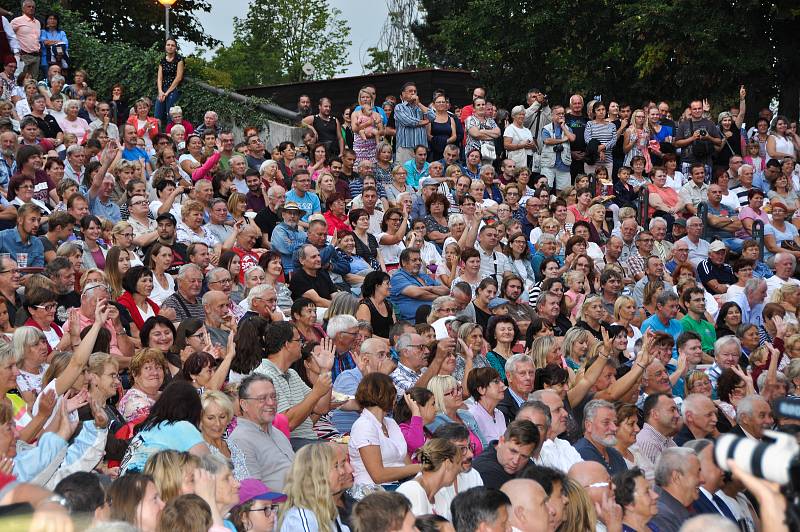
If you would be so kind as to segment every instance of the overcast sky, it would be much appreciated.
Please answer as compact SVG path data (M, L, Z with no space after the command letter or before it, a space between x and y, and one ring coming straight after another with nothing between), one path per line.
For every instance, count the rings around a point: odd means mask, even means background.
M352 44L348 51L350 64L345 75L356 75L362 73L361 63L367 61L366 49L377 44L388 10L385 0L329 0L329 5L342 11L342 17L350 22L351 32L350 36ZM246 18L249 3L248 0L211 0L213 10L209 13L199 13L198 17L207 33L226 44L230 43L233 38L233 17ZM193 47L185 44L181 45L187 53L193 52ZM365 17L364 5L370 5L369 18Z

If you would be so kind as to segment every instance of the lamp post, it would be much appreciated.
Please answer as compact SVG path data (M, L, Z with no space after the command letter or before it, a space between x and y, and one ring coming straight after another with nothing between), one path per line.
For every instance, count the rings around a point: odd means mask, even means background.
M178 0L157 0L161 5L165 6L165 31L166 35L165 39L170 37L169 16L170 11L170 7Z

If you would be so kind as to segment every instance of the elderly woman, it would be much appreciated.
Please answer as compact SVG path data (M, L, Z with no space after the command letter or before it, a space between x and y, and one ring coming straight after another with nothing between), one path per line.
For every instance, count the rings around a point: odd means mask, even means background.
M766 228L770 222L768 215L763 209L764 198L765 196L764 192L756 188L751 188L747 194L748 204L739 211L739 219L743 226L741 230L736 233L736 237L747 239L752 238L753 224L756 220L760 220L764 225L766 235Z
M152 149L153 141L159 132L159 119L149 115L151 108L151 104L149 99L141 98L134 104L135 113L129 116L127 123L135 128L137 137L144 139L147 150Z
M50 348L43 332L35 327L23 326L16 329L13 335L13 344L19 370L16 379L16 388L30 408L43 388L42 380L49 365L47 361Z
M198 242L206 244L210 248L221 248L221 244L218 239L204 223L203 217L205 210L203 206L199 201L193 200L188 200L183 203L181 210L181 217L182 221L178 223L176 236L178 242L188 245L192 243Z
M619 451L625 461L628 468L633 468L638 464L642 464L642 459L647 460L639 451L636 442L637 435L640 431L637 421L638 415L638 411L635 405L631 404L620 404L616 410L616 422L617 428L616 441L614 448ZM648 462L648 469L653 473L653 464Z
M208 445L211 454L232 463L234 476L238 481L250 477L242 451L231 441L227 440L227 429L234 415L233 404L227 395L219 391L207 391L201 396L202 412L199 428L204 439Z
M765 261L771 264L776 254L782 252L791 254L796 258L795 262L800 259L800 233L797 228L793 224L786 221L789 211L787 207L783 202L775 201L771 203L772 213L772 218L771 222L765 222L764 233L765 257Z
M167 363L161 351L153 348L145 348L138 352L131 361L129 372L133 381L133 385L125 394L119 404L119 408L126 422L144 419L149 414L152 407L160 396L160 390L164 381L165 375L168 370Z
M508 125L503 133L503 142L506 152L507 158L515 162L515 168L530 168L533 155L533 151L537 146L530 129L524 126L525 110L524 106L518 105L511 110L512 123Z
M24 304L30 316L24 325L33 327L40 330L46 339L47 343L47 353L49 354L59 343L63 336L63 332L59 326L54 321L58 304L58 298L57 294L47 288L31 288L29 285L25 295Z
M657 500L659 496L641 468L633 467L614 476L614 497L616 501L623 509L622 529L626 532L647 532L654 529L647 524L658 512Z
M84 137L90 130L88 122L84 119L78 116L80 109L80 102L75 100L69 100L64 105L64 109L65 115L58 123L64 133L70 133L75 135L79 140L84 138Z
M665 169L660 166L652 168L652 183L648 184L649 202L649 211L648 218L659 216L667 221L667 232L671 233L672 228L676 215L684 209L687 203L684 200L675 190L666 184L667 176Z
M456 423L465 427L470 431L470 443L475 446L475 454L479 455L482 451L484 438L475 419L464 404L464 389L453 376L440 375L430 379L427 387L434 395L437 413L435 421L426 426L430 432L434 432L439 426L449 423Z

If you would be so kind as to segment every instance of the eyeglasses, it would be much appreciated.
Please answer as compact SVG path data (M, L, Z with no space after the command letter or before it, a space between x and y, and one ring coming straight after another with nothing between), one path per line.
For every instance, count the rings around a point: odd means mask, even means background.
M279 505L274 505L274 504L263 508L255 509L250 509L246 511L249 512L263 512L265 517L265 518L278 511Z
M448 396L454 396L458 395L462 393L463 389L461 385L455 385L457 386L448 391L443 394L443 395Z
M585 486L586 489L593 488L606 488L610 486L610 482L596 482L598 483L593 483L587 486Z
M220 279L213 281L212 281L208 284L214 284L218 283L227 284L231 284L232 282L233 281L229 278L224 278L226 279Z
M35 186L31 185L21 185L17 188L21 190L25 189L32 190L33 190Z
M56 309L57 305L56 303L49 303L51 304L41 305L35 305L35 308L40 309L42 309L48 311L52 311Z
M267 401L268 400L277 400L277 394L272 394L270 395L266 395L255 397L240 397L241 400L249 400L254 401L258 403L263 403Z
M302 338L298 337L297 338L293 338L286 343L298 342L302 342Z
M128 232L124 233L120 233L120 237L121 236L129 238L133 238L134 234L133 232ZM131 204L134 205L136 204Z
M8 269L4 270L0 270L0 274L11 273L13 277L13 275L19 275L20 273L18 269Z
M136 206L144 204L147 204L148 202L143 200L139 200L141 201L138 201L130 203L130 206Z

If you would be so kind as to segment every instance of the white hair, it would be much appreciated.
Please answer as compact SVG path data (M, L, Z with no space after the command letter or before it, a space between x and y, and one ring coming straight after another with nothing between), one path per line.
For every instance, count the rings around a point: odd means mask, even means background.
M672 473L676 471L684 473L689 461L689 457L697 455L695 451L689 448L683 447L671 447L663 450L656 463L654 476L656 485L663 487L668 486L671 482Z
M329 338L334 338L339 334L350 329L358 326L358 322L354 316L342 314L331 317L327 326L326 332Z
M741 424L742 417L746 415L752 417L755 410L756 403L761 402L768 404L766 400L762 396L755 394L750 394L741 399L736 406L736 421Z
M746 169L750 169L748 170L754 171L754 167L752 165L748 164L742 164L738 170L737 173L738 176L741 176Z
M176 105L169 108L169 115L171 116L175 114L181 114L181 116L183 112L181 107Z
M651 230L657 225L662 224L667 227L667 223L665 219L661 217L655 217L650 220L649 224L648 229Z
M271 291L275 291L277 295L275 288L271 285L266 284L262 284L254 287L249 291L247 298L248 303L252 309L252 300L261 297L267 293ZM248 270L248 272L253 270L254 269Z
M465 223L465 220L462 214L458 213L454 213L449 216L448 221L448 227L450 227L457 223Z

